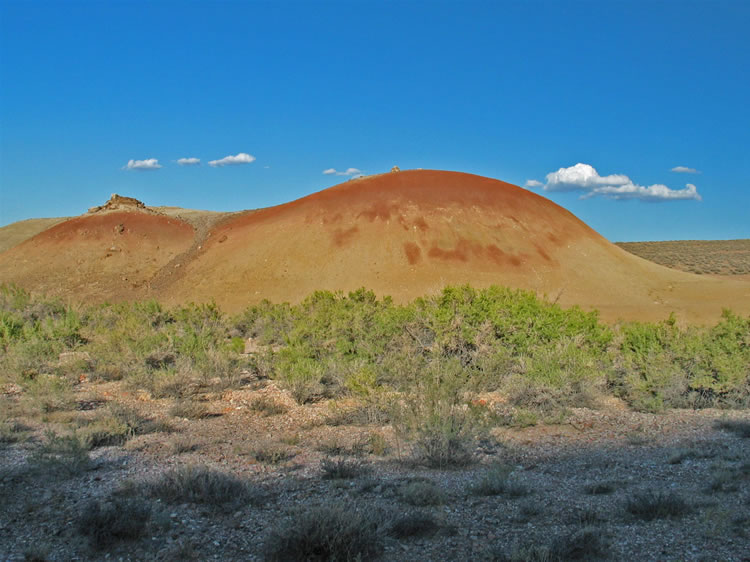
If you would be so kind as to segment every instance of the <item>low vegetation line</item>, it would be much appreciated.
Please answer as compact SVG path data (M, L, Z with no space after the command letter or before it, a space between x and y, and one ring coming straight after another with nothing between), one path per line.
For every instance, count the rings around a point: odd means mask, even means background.
M655 412L668 408L746 408L750 402L750 321L727 310L713 327L680 327L673 318L659 323L623 323L611 327L600 322L597 314L576 308L564 309L529 292L497 287L479 290L466 286L446 288L442 293L400 306L363 288L348 294L318 291L296 305L263 302L235 316L225 315L215 304L189 305L168 309L154 301L75 307L10 285L0 287L0 384L16 386L30 407L43 414L71 408L72 388L81 380L122 380L130 387L175 400L174 416L197 419L208 413L190 397L205 386L232 387L248 374L276 380L300 403L351 395L365 405L363 419L395 419L402 433L412 438L428 463L438 466L450 459L469 459L465 437L476 434L481 416L497 413L483 411L477 393L498 391L514 409L508 423L525 425L570 407L594 406L603 395L616 395L636 410ZM120 442L137 431L125 420L100 420L117 429ZM252 406L272 416L283 410L283 406L260 400ZM108 435L90 436L92 443L107 443Z

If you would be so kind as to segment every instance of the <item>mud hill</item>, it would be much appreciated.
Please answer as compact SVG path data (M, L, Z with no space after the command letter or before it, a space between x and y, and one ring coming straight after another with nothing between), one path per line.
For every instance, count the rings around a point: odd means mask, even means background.
M50 218L28 219L0 227L0 253L1 253L17 245L43 231L59 223L69 219L71 217L61 217L59 218Z
M689 321L714 321L724 306L744 314L750 314L750 282L702 277L665 268L629 254L600 236L569 212L534 193L497 180L455 172L414 170L400 171L353 180L277 207L201 220L201 233L177 213L166 214L135 205L106 209L60 223L0 255L0 281L13 281L29 288L78 298L109 299L155 297L170 303L213 300L230 312L265 298L275 301L297 301L316 289L351 290L363 286L402 301L438 291L445 285L469 283L478 287L496 284L535 290L563 304L599 308L604 318L663 319L672 311Z

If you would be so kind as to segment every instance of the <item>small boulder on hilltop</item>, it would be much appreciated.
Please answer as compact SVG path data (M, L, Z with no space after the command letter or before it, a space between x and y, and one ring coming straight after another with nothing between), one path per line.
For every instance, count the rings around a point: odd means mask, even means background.
M391 170L391 173L400 172L400 168L397 166L393 166Z
M92 207L87 212L92 213L106 211L124 209L134 209L147 210L146 204L134 198L123 196L113 193L108 201L104 205Z

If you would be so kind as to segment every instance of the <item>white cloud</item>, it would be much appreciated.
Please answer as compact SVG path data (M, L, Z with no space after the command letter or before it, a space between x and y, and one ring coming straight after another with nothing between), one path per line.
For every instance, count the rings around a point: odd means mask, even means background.
M694 168L687 167L683 166L677 166L671 169L672 172L681 173L686 173L697 174L701 173L701 172Z
M158 163L158 159L154 158L149 158L151 159L137 160L130 159L127 164L123 169L130 170L153 170L160 169L162 166Z
M338 171L334 168L330 168L323 171L322 173L326 175L349 176L360 175L363 173L359 169L351 167L344 171Z
M538 180L530 179L526 181L525 186L527 188L538 188L543 186L544 184Z
M655 202L659 201L680 200L701 200L702 198L698 192L696 186L688 183L684 189L674 190L662 184L656 184L649 186L641 186L630 183L622 186L605 186L597 188L584 196L584 198L592 197L596 195L601 195L618 200L631 199L636 199Z
M546 177L547 182L544 189L548 191L569 191L593 189L598 186L606 186L610 185L617 186L626 184L631 181L627 176L618 174L601 177L593 167L587 164L579 163L574 166L566 168L561 168L556 172L549 173Z
M230 165L235 165L246 164L251 163L257 159L253 156L246 153L239 153L234 156L230 155L220 159L211 161L208 162L209 166L216 167L220 167Z
M191 157L189 158L178 158L177 163L181 166L188 166L199 165L200 163L200 158Z
M582 198L601 196L618 200L635 199L646 201L702 200L695 185L688 183L684 189L674 190L662 184L655 184L648 186L636 185L627 175L619 174L600 176L596 169L587 164L579 163L574 166L559 169L558 171L547 174L544 191L584 191Z

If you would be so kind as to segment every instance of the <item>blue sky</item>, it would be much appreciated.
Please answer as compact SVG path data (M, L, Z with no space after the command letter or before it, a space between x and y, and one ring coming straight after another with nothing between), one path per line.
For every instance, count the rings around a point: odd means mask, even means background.
M31 217L76 215L118 193L139 198L148 204L219 210L254 208L281 203L333 185L348 177L323 171L378 173L397 166L465 171L524 185L532 179L541 185L531 188L567 208L611 240L750 238L750 33L750 2L693 2L187 2L21 2L0 0L0 225ZM198 158L199 165L178 165L179 158ZM670 171L676 167L692 168L699 173ZM242 163L217 162L230 155Z

